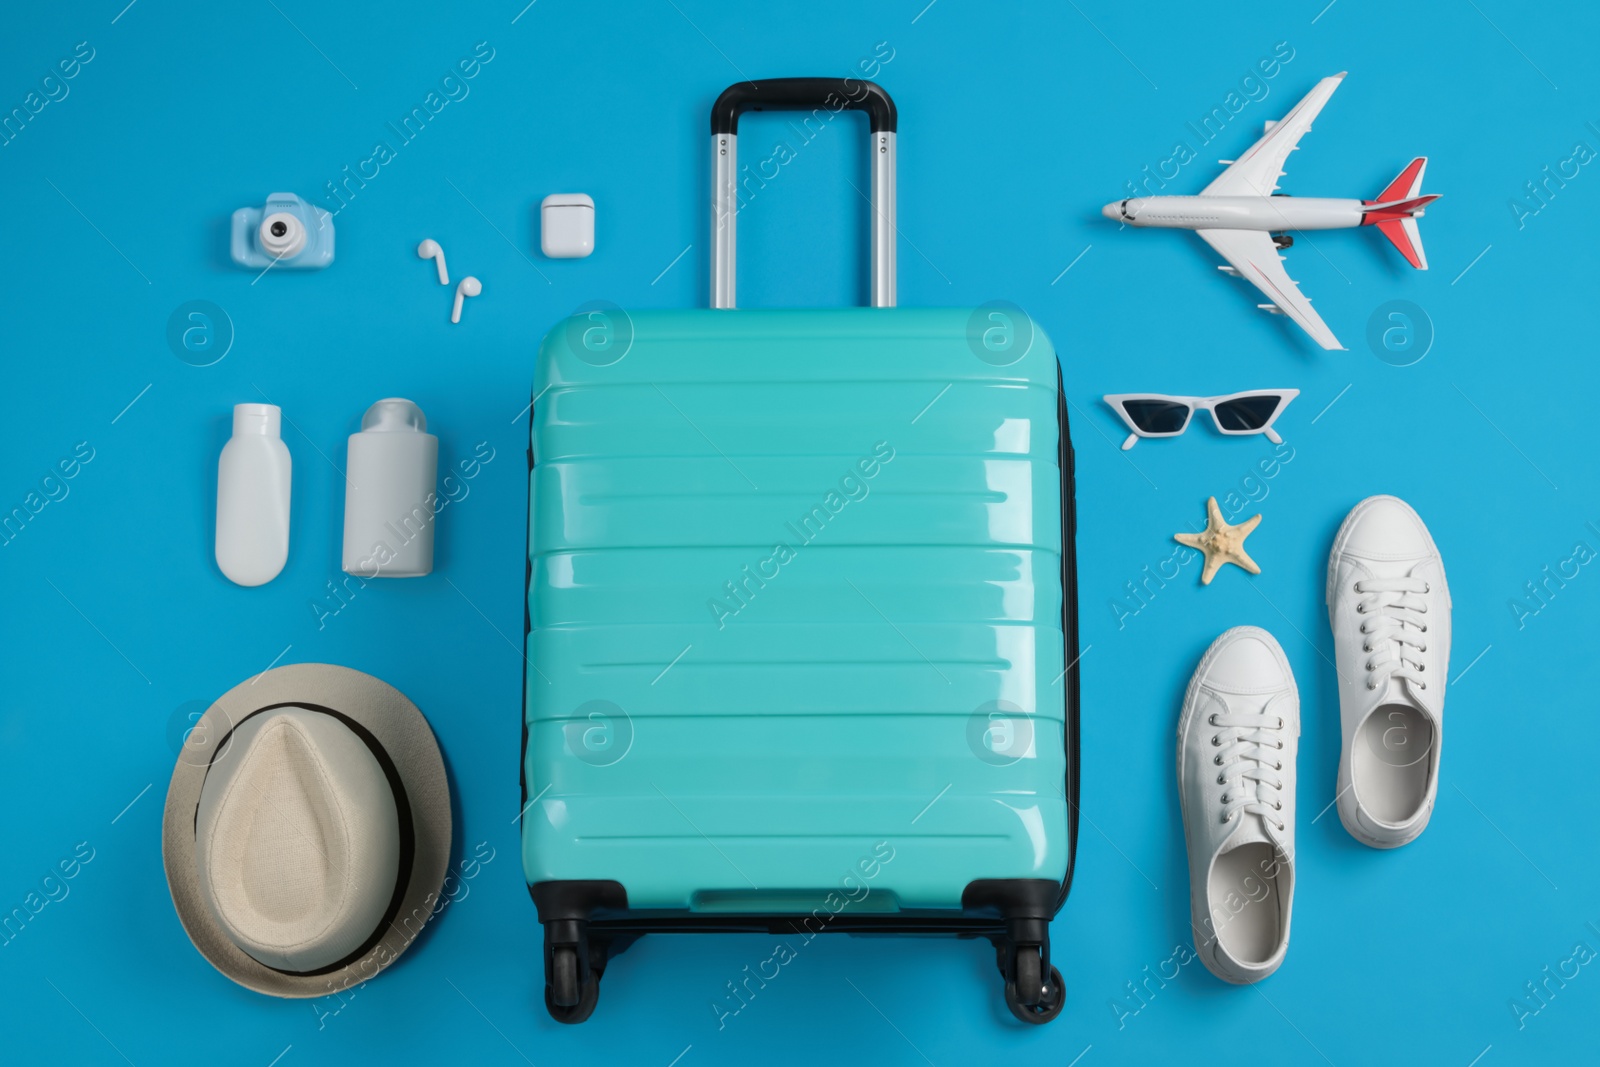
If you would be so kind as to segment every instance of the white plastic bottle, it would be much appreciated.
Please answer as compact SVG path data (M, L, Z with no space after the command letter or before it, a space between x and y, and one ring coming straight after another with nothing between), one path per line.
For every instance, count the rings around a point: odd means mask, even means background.
M288 553L291 475L291 458L280 432L281 409L271 404L249 403L234 406L233 434L221 453L218 474L215 557L221 572L236 584L249 587L265 584L281 573Z
M437 482L438 438L427 431L426 416L416 404L404 398L387 398L372 404L363 417L361 431L348 438L345 515L342 570L365 580L380 577L418 577L428 575L433 567L435 518L438 511Z

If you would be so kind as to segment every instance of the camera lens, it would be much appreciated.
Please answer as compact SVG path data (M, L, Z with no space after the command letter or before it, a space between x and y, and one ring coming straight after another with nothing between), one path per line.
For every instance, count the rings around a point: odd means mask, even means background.
M269 214L262 220L257 231L260 248L266 255L279 259L297 255L305 248L307 241L306 229L301 220L293 214L281 211Z

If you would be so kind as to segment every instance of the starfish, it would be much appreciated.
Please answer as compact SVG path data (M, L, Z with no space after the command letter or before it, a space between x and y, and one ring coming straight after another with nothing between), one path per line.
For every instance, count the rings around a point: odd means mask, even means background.
M1236 526L1230 526L1223 518L1214 495L1206 501L1208 520L1207 528L1199 534L1181 533L1174 535L1177 542L1202 551L1205 560L1200 583L1207 586L1224 563L1232 563L1253 574L1260 574L1260 568L1243 549L1243 542L1262 520L1260 514Z

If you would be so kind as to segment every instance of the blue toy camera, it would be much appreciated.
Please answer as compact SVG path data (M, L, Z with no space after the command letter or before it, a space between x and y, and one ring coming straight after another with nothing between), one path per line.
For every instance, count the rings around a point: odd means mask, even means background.
M294 269L322 269L332 262L334 255L334 227L330 213L306 202L293 193L272 193L261 208L241 208L232 215L231 257L240 267L262 270L272 266Z

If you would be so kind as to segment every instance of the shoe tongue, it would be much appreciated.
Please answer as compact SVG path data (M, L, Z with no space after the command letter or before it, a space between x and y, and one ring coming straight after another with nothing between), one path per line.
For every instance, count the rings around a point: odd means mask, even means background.
M1388 579L1412 577L1414 570L1428 557L1416 557L1404 559L1378 560L1363 558L1361 563L1375 579Z
M1426 700L1426 693L1418 690L1415 683L1405 679L1391 678L1372 695L1378 698L1373 705L1375 714L1386 705L1395 705L1407 708L1414 708L1431 716L1433 711L1431 703Z
M1247 813L1238 816L1238 825L1227 841L1230 848L1253 843L1264 843L1276 846L1276 842L1267 831L1265 819L1261 816Z

